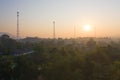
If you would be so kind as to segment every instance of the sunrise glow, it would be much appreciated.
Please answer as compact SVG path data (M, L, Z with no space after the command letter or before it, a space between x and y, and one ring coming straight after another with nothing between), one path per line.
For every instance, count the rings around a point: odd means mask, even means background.
M58 37L65 38L70 38L75 36L78 37L89 35L91 37L93 37L97 32L97 37L120 37L120 15L120 0L109 0L111 1L105 0L3 0L1 1L0 2L0 8L1 12L0 17L0 32L3 32L11 34L16 37L17 21L16 22L17 15L17 11L19 11L19 36L22 38L30 36L33 37L49 38L53 38L53 21L55 21L55 32L56 38L60 38ZM74 30L74 25L76 28L75 32ZM96 30L95 28L96 26Z
M84 27L84 31L90 31L91 30L91 26L89 25L85 25Z

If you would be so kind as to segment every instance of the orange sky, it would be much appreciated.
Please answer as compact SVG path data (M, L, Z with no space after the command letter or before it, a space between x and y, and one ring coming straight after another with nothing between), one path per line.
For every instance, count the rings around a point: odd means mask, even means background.
M20 37L25 37L29 36L34 37L36 36L44 38L52 38L53 36L53 21L57 22L56 23L56 37L68 38L73 37L74 37L74 25L76 28L76 37L93 37L95 36L95 32L94 28L96 27L96 36L99 37L120 37L120 12L120 1L118 0L68 0L28 0L19 0L21 1L13 0L4 0L0 1L0 12L1 10L0 19L0 32L6 32L16 35L16 13L18 9L20 12L20 23L19 21L20 27ZM90 25L92 29L91 30L87 32L83 30L83 27L86 25Z

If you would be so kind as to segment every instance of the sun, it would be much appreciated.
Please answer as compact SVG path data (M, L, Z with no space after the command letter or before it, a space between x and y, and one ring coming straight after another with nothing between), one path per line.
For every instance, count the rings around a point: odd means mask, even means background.
M91 30L91 26L89 25L85 25L84 27L84 31L90 31Z

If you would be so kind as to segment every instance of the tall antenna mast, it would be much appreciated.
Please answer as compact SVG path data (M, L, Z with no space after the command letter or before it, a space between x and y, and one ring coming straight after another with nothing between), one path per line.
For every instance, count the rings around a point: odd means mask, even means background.
M74 39L76 36L76 27L74 25Z
M53 38L55 39L56 38L55 31L55 21L53 21Z
M17 39L19 39L19 11L17 11Z
M94 27L95 29L95 39L96 37L96 27Z

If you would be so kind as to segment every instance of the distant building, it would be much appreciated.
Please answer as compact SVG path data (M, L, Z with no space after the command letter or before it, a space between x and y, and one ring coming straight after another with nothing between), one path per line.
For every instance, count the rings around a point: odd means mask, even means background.
M26 44L26 42L33 43L37 43L41 41L41 39L37 37L27 37L25 38L20 40L21 42L25 42Z

